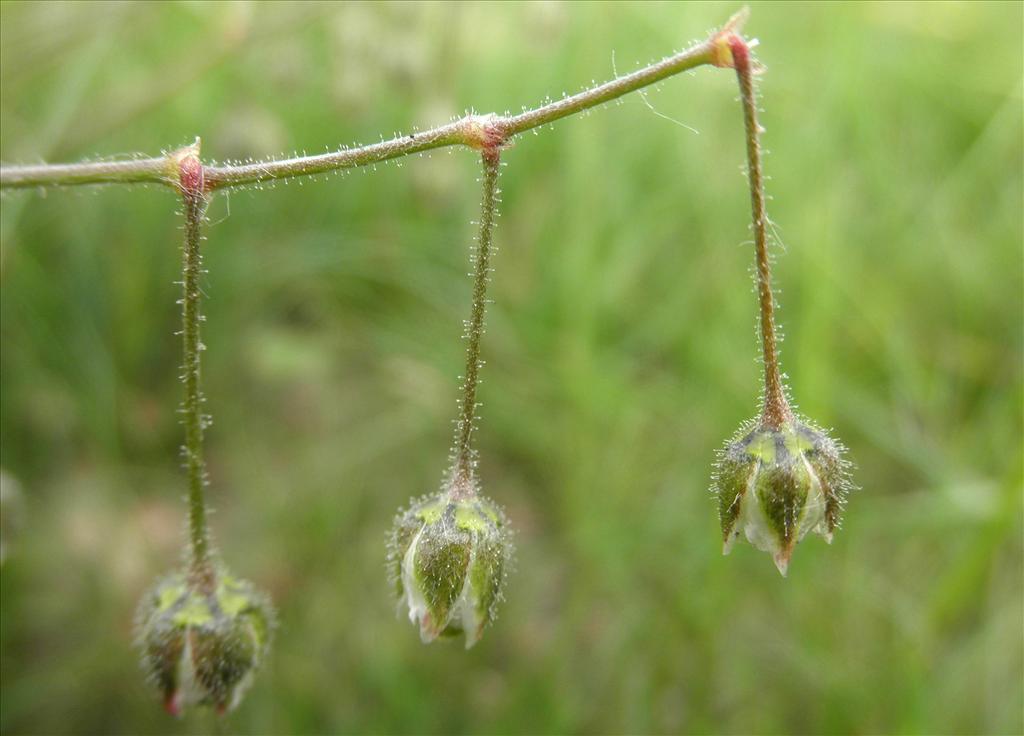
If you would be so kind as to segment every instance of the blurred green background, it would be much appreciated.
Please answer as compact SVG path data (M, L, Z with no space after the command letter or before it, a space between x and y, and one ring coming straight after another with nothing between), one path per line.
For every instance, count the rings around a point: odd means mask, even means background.
M505 506L517 530L518 560L499 619L475 649L423 644L389 597L383 540L398 507L439 485L450 441L469 299L468 250L479 200L477 156L459 149L358 172L218 195L210 208L204 374L214 424L208 436L214 533L229 567L272 594L280 622L272 655L240 708L221 723L200 712L175 722L144 683L132 645L132 613L143 590L178 563L183 529L177 286L181 231L175 196L165 189L117 187L6 193L2 203L2 461L5 493L0 642L0 728L5 733L712 733L1017 733L1022 732L1022 330L1022 4L775 4L754 4L747 31L760 40L771 212L788 250L777 259L786 370L800 409L848 444L859 487L833 546L808 537L782 580L768 556L740 543L725 559L708 484L714 452L756 408L759 386L741 122L733 73L704 67L648 91L650 105L700 134L655 115L638 95L521 139L508 151L482 390L481 469L486 492ZM516 111L611 76L646 63L698 39L737 9L737 4L117 4L7 3L0 4L0 158L12 163L156 153L202 138L204 157L220 160L313 152L445 122L464 111Z

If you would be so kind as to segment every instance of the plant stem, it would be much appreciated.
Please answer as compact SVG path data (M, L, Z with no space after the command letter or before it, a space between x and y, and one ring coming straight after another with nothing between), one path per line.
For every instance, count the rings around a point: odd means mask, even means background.
M188 476L189 497L190 576L195 583L207 588L213 586L213 573L210 557L204 490L206 480L203 456L203 435L202 396L200 382L200 358L203 347L200 341L200 308L201 290L199 282L201 273L201 226L207 203L207 196L204 190L203 167L198 159L198 142L190 149L185 149L180 158L179 186L185 213L185 236L183 248L182 313L184 402L182 408L185 430L185 444L183 448Z
M108 161L66 164L47 164L0 166L0 188L20 188L56 185L65 186L110 183L160 183L176 185L166 157L118 161Z
M204 185L207 191L222 188L359 167L447 146L463 145L480 150L508 140L518 134L584 111L698 66L715 63L721 37L735 23L731 20L721 32L704 42L638 70L558 101L513 116L469 115L457 121L418 133L408 134L375 144L318 155L298 157L241 165L207 166L204 173ZM104 183L159 183L177 187L178 181L171 154L165 157L141 159L133 161L0 166L0 188L22 188L55 185L63 186Z
M452 491L457 496L471 496L476 490L475 466L476 456L472 440L475 427L476 397L479 380L481 338L485 331L486 293L491 268L492 240L499 196L498 183L500 164L500 152L498 146L483 150L481 156L483 170L481 212L475 252L473 260L475 265L471 314L470 320L466 324L465 338L467 342L466 364L459 416L456 425L456 434L452 480Z
M761 423L778 430L792 415L781 379L778 355L776 330L774 318L774 299L771 284L770 261L767 248L767 218L759 138L761 130L757 118L757 102L750 57L750 48L738 34L732 34L728 40L740 89L746 133L747 169L750 192L756 261L764 374L764 401Z

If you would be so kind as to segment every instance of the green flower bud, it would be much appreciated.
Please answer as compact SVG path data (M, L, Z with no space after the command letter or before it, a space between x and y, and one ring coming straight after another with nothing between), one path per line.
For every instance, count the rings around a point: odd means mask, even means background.
M266 597L255 591L251 584L222 573L213 575L213 585L199 585L183 573L175 573L161 580L141 601L137 613L138 642L142 651L143 665L150 679L163 695L165 707L172 715L179 715L185 707L198 704L214 706L220 714L236 706L267 651L273 622L273 612Z
M399 600L407 605L410 621L419 626L422 640L427 643L437 638L447 638L465 634L466 649L480 640L484 627L494 620L513 550L504 514L489 500L476 496L456 498L452 493L444 492L420 500L397 516L389 545L389 566Z
M741 531L756 548L771 553L780 573L785 576L794 546L809 532L819 533L830 543L842 509L848 484L842 446L820 430L800 420L790 419L777 430L760 423L752 428L748 425L720 452L714 482L723 536L723 553L727 555Z

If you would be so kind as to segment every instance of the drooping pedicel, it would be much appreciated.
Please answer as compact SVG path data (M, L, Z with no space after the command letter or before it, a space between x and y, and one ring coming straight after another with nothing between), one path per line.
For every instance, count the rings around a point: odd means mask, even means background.
M407 607L410 621L418 626L423 642L463 635L468 649L481 638L484 628L494 620L512 554L512 545L506 519L500 509L489 500L478 495L460 499L450 492L443 492L418 501L397 516L389 545L389 567L400 602Z
M470 319L465 323L466 366L450 464L441 493L418 500L397 516L388 547L388 563L400 604L407 605L410 621L417 625L424 643L464 634L467 649L479 640L485 627L493 620L513 551L507 521L499 508L479 493L478 460L473 444L477 405L476 394L479 383L480 351L487 302L486 291L491 270L492 238L499 197L498 182L502 141L499 130L491 130L481 143L481 161L483 166L481 216L473 255L474 278Z
M756 548L770 552L780 572L785 576L794 547L809 531L821 534L829 543L837 526L849 483L842 445L793 412L783 384L778 352L767 231L768 216L766 211L756 94L750 45L732 29L716 38L715 64L733 67L737 73L745 122L748 178L750 190L764 384L763 406L760 415L741 429L719 454L712 488L717 498L723 537L723 552L727 554L741 531Z
M229 576L214 554L208 527L205 497L206 472L203 457L203 435L209 419L202 411L201 370L200 314L202 261L201 230L208 199L204 181L205 169L199 158L199 140L170 157L178 170L185 217L185 234L182 265L182 319L184 400L181 411L185 428L184 463L188 476L189 531L186 569L161 579L141 600L136 613L137 642L141 650L143 669L162 694L166 710L179 716L186 706L212 704L221 715L236 706L268 650L273 615L268 598L247 583Z

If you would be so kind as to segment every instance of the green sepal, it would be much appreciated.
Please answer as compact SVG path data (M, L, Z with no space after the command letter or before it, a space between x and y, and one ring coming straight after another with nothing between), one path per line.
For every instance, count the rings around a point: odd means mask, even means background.
M781 573L785 575L794 546L809 532L819 533L829 542L837 525L848 483L842 447L824 432L804 420L792 419L780 427L747 424L719 455L714 482L724 543L723 552L728 553L733 542L742 532L755 547L770 552Z
M138 638L143 657L143 666L154 685L162 692L166 708L175 715L190 704L213 704L222 712L234 706L268 650L273 622L273 613L267 600L248 583L216 571L212 593L209 586L195 582L183 572L164 577L142 600L137 613Z
M398 596L408 607L410 619L419 626L422 639L426 642L439 638L447 639L464 633L468 647L478 640L484 627L493 621L512 550L503 515L498 507L486 499L475 496L457 498L451 493L443 493L419 500L396 518L389 545L389 566Z

